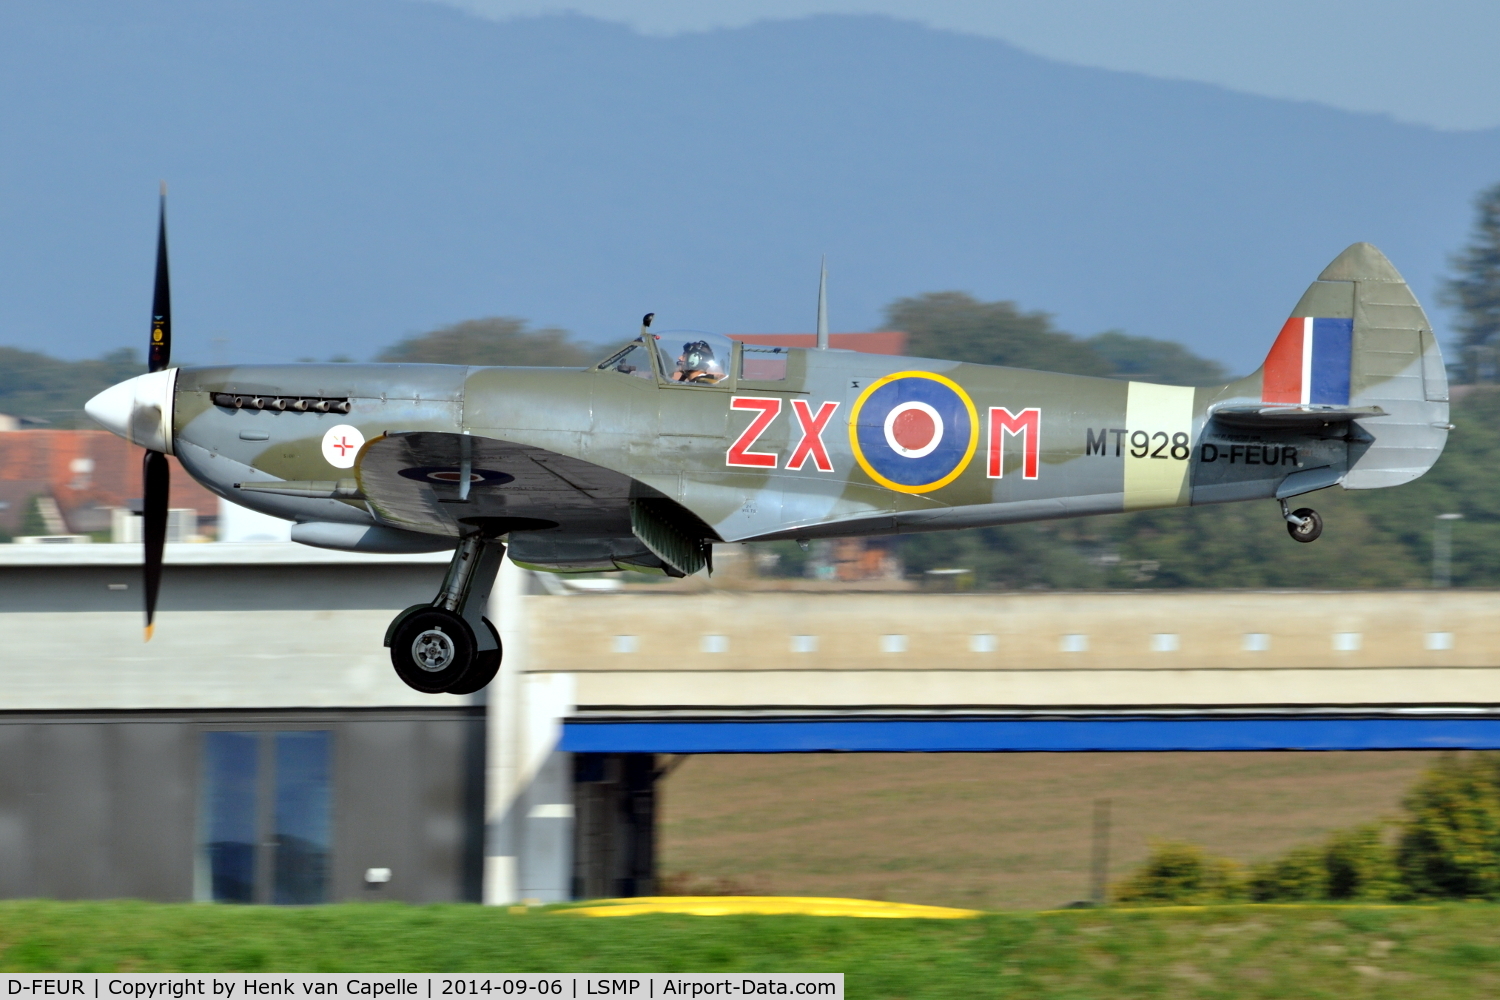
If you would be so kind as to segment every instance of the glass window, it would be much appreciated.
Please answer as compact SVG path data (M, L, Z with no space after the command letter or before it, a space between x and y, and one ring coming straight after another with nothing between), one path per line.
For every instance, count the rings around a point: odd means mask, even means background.
M722 336L692 331L664 332L658 337L664 371L671 382L698 385L714 385L727 380L732 362L733 342Z
M216 902L254 903L256 879L256 846L258 842L257 806L259 733L207 732L204 741L204 782L203 850L210 897Z
M269 732L208 732L204 734L204 777L200 841L200 897L219 902L297 904L321 903L327 901L331 846L332 732L322 730Z
M780 381L786 378L789 349L784 347L774 347L744 344L742 348L742 359L740 377L745 380L764 381Z
M275 732L275 856L273 901L278 904L309 904L325 902L330 848L330 733L326 731Z
M650 360L647 346L641 341L637 340L612 355L598 366L599 369L612 371L654 381L655 377Z

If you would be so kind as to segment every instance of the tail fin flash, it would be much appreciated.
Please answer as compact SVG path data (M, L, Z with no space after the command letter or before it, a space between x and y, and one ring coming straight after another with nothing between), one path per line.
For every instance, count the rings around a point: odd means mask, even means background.
M1295 412L1325 414L1329 420L1351 420L1344 488L1365 489L1393 486L1414 480L1427 471L1441 454L1448 430L1448 386L1441 352L1429 320L1403 278L1380 251L1368 243L1355 243L1338 256L1306 291L1280 332L1260 372L1261 414L1269 419Z
M1262 403L1273 404L1347 406L1350 402L1350 387L1352 363L1353 317L1302 317L1294 316L1285 323L1263 367Z

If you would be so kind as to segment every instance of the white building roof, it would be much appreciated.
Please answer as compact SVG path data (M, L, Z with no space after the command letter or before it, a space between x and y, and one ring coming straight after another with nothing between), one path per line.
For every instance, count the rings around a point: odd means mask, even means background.
M451 558L451 552L400 554L357 553L317 548L290 542L249 542L245 543L170 543L165 546L165 564L170 565L311 565L416 563L421 564L447 564ZM0 544L0 570L9 567L95 566L133 566L142 564L142 547L138 544L77 543L73 544Z

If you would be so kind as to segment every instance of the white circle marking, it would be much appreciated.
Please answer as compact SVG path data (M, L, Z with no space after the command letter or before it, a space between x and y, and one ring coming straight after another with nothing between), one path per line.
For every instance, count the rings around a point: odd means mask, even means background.
M938 411L930 405L923 402L909 401L892 408L885 419L884 432L888 445L899 455L910 458L922 458L933 452L941 442L944 432L944 423ZM917 410L929 416L933 422L934 432L929 442L920 448L912 449L906 448L897 441L894 432L895 421L904 413L913 410Z
M351 425L341 424L328 429L322 440L322 453L328 463L336 468L345 469L353 467L358 453L365 441L360 431Z

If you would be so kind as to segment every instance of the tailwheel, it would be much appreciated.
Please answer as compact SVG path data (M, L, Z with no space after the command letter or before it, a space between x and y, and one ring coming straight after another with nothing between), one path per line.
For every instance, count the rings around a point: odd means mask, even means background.
M400 679L411 688L424 693L442 693L463 682L479 661L475 637L469 624L458 614L441 608L431 608L404 615L393 630L390 641L392 662ZM494 663L498 669L498 655Z
M1323 530L1323 521L1320 515L1314 510L1310 508L1302 508L1293 512L1287 519L1287 529L1290 536L1293 540L1303 543L1311 543L1319 538Z

